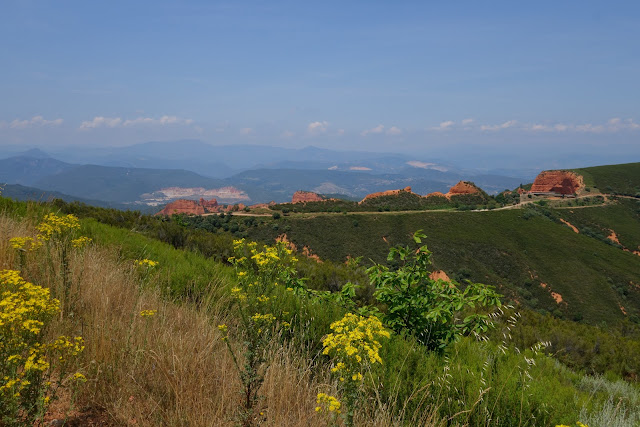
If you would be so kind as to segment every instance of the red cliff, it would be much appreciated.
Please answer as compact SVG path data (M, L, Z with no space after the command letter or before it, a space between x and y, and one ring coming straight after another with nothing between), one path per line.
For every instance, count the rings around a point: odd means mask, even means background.
M450 188L449 192L447 193L447 197L450 197L454 195L463 195L481 193L480 189L474 184L471 182L465 181L461 181L457 183L457 184Z
M411 187L405 187L404 189L392 190L385 191L381 192L372 193L368 195L361 201L358 203L362 203L370 199L379 197L396 195L402 192L407 192L411 193Z
M218 204L216 199L207 200L201 199L198 201L194 200L182 199L176 200L168 204L159 212L155 215L162 215L169 216L173 214L180 214L201 215L207 213L219 212L221 208Z
M482 190L477 187L474 183L466 181L460 181L449 189L448 193L444 194L440 192L432 192L423 197L445 197L449 199L453 196L460 195L481 194Z
M426 195L425 197L446 197L446 195L438 191L434 192L433 192Z
M197 201L193 200L179 199L168 204L159 212L155 215L164 215L169 216L173 214L186 214L201 215L205 213L204 207Z
M293 195L291 203L298 203L311 202L322 201L325 199L316 193L312 192L304 191L296 191Z
M217 211L219 206L218 203L216 199L212 199L208 201L203 199L201 197L199 202L206 212L213 212Z
M583 189L584 185L583 177L573 172L567 171L556 170L554 171L545 171L539 174L534 181L530 191L533 193L553 193L567 195L577 193Z

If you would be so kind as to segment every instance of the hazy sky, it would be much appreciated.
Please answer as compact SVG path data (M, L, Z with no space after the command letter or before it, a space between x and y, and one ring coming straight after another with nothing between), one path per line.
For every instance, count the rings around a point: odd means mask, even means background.
M558 150L607 154L628 153L631 161L640 161L640 2L630 1L415 1L228 1L5 1L0 2L0 144L51 145L61 144L122 145L146 141L197 138L215 144L241 143L398 151L459 155L462 151L500 154Z

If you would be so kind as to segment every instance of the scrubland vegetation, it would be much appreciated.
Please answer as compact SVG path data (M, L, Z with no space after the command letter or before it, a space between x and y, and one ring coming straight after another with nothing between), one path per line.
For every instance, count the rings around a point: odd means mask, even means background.
M552 350L558 343L534 339L540 331L530 319L525 319L533 333L521 328L523 317L538 316L501 303L493 288L478 284L455 285L429 279L429 256L421 238L395 249L395 259L379 261L366 271L356 263L319 265L290 250L285 243L269 246L203 230L193 231L183 225L108 210L86 209L79 222L54 206L19 203L0 198L0 260L2 295L0 313L6 327L7 299L21 299L16 289L29 281L41 295L50 294L46 308L31 320L43 323L23 333L33 341L10 352L6 344L15 329L0 327L3 360L24 360L35 343L45 346L67 336L74 350L60 364L52 358L45 370L18 364L11 374L30 378L35 391L17 397L14 378L0 379L2 407L20 397L24 403L3 414L2 425L20 425L57 418L81 425L87 415L114 425L381 425L576 425L577 420L590 426L638 424L640 394L634 381L625 382L612 371L605 376L585 376L588 367L572 358L569 369ZM43 239L47 225L62 222L72 225L54 230L55 243ZM402 310L423 314L418 323L407 322ZM633 325L621 335L632 337ZM323 283L331 276L334 285Z
M640 163L629 163L625 164L600 166L577 169L573 170L584 177L585 187L595 187L604 193L640 197Z

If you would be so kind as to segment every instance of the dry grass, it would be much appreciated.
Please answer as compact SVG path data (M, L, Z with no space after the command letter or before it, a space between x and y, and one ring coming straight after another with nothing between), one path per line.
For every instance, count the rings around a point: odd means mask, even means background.
M239 398L240 382L231 358L216 328L217 324L232 321L224 317L227 302L221 301L196 307L192 304L166 301L152 285L143 288L139 277L131 262L116 259L112 252L98 247L91 247L71 259L74 313L73 319L58 321L51 327L50 334L82 335L87 346L77 368L89 378L78 404L90 408L100 408L116 424L191 426L233 425ZM313 377L311 361L297 355L292 348L277 348L262 389L262 425L285 426L303 426L326 425L326 419L315 413L315 397L324 378ZM0 269L17 269L18 257L8 244L9 237L35 235L34 224L0 215ZM56 289L56 276L47 267L42 254L28 254L23 271L24 278L35 283L52 287L56 295L62 295ZM156 316L141 317L140 310L158 309Z
M91 413L97 410L103 423L106 417L115 425L223 426L236 424L235 411L239 403L240 383L236 369L215 325L234 322L227 316L228 301L210 301L202 306L165 300L153 284L153 277L148 278L151 284L144 286L131 260L117 260L113 251L94 246L71 258L73 318L55 322L49 333L53 335L82 335L86 345L77 369L89 378L77 404ZM312 360L302 356L300 351L289 347L273 349L273 361L268 370L261 391L263 399L255 421L268 426L328 426L328 419L314 411L317 392L331 389L327 375L314 372ZM34 224L24 220L18 221L0 213L0 269L17 269L18 257L8 244L9 237L36 235ZM50 270L40 254L27 254L23 275L29 281L52 288L56 296L63 295L57 287L56 272ZM382 426L404 424L372 401L357 410L358 425ZM154 317L141 317L140 310L158 310ZM430 416L411 425L434 425Z

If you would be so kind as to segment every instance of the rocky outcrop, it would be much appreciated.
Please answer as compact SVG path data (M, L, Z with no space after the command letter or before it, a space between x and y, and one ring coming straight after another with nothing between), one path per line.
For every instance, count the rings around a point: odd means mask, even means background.
M545 171L539 174L534 181L530 191L532 193L554 193L560 195L570 195L580 193L584 187L584 182L582 176L570 171L554 170L550 171Z
M296 191L293 195L291 203L298 203L311 202L324 201L325 199L317 193L306 191Z
M460 181L452 187L450 189L446 196L449 198L455 195L462 195L477 194L482 192L474 183L466 181Z
M391 190L380 192L373 193L366 196L363 200L359 202L361 204L368 200L379 197L396 195L402 192L407 192L411 193L411 187L405 187L404 189L392 190Z
M155 215L162 215L169 216L175 214L184 214L201 215L205 213L204 207L197 201L193 200L179 199L168 204L159 212Z
M450 189L446 194L439 192L433 192L426 195L427 198L434 197L444 197L450 200L452 196L469 195L482 195L483 191L473 183L468 181L460 181L452 187Z
M159 212L155 215L162 215L169 216L175 214L202 215L206 213L213 213L223 211L223 207L219 205L216 199L207 200L201 199L198 201L194 200L182 199L176 200L168 204ZM231 205L225 210L229 211L231 207L236 205Z
M217 211L219 206L217 201L216 199L212 199L207 201L202 198L200 198L200 202L199 200L200 205L204 208L205 212L213 212Z
M430 197L445 197L447 196L443 193L438 191L434 192L433 192L426 195L425 197L429 198Z

